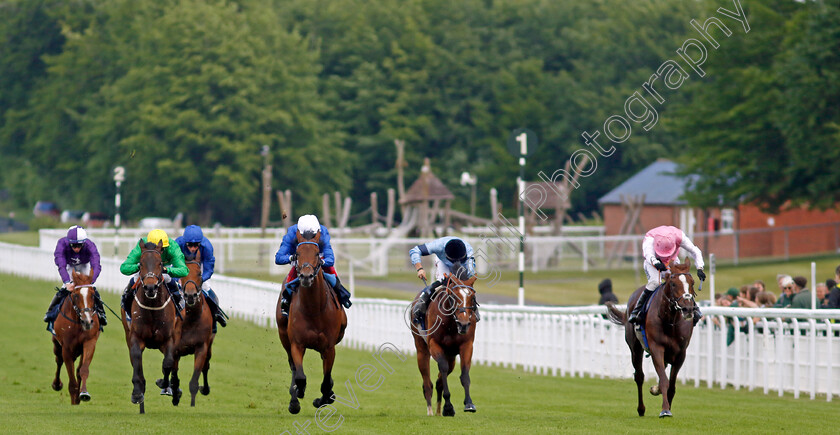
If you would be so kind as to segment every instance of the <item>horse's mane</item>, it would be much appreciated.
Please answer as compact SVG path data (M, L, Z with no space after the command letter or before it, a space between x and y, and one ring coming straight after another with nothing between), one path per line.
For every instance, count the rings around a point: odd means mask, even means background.
M469 271L468 267L460 262L454 262L451 270L454 272L452 273L454 277L461 281L465 281L470 278Z
M146 242L143 247L146 249L151 250L156 249L157 245L157 244L150 242Z

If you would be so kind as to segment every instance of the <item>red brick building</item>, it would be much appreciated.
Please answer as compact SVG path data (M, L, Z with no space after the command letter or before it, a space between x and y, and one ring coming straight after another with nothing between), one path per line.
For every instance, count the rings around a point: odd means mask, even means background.
M663 159L659 159L599 199L599 204L602 205L606 235L618 235L625 218L626 208L622 205L621 198L645 198L641 209L639 220L644 231L660 225L672 225L680 228L706 253L714 253L718 258L749 257L776 257L831 252L837 252L840 247L840 214L837 210L819 211L810 211L803 207L785 211L774 215L763 213L755 206L743 204L733 208L702 209L690 207L685 200L681 199L686 185L685 180L674 175L677 165L673 162Z

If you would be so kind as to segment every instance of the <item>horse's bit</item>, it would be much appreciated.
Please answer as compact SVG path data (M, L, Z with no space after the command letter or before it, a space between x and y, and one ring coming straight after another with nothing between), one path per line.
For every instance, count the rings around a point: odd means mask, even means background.
M322 266L323 262L319 254L318 259L319 259L318 263L314 268L314 272L313 276L317 276L318 273ZM304 263L302 266L300 263L296 262L295 267L296 272L299 276L302 268L308 266L312 266L308 263ZM311 244L319 247L320 250L320 246L317 242L312 242L306 241L308 242L299 242L298 246L305 244ZM297 259L297 253L295 253L294 258Z

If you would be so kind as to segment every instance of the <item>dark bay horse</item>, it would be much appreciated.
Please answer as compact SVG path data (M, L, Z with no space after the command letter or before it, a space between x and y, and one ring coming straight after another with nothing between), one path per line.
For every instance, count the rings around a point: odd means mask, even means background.
M131 397L132 403L139 404L140 414L144 413L144 398L146 383L143 372L142 355L146 348L159 349L164 356L162 364L163 379L157 385L163 389L172 388L172 404L177 406L181 395L177 373L173 372L174 360L180 324L176 324L176 306L164 282L162 260L162 243L145 243L140 239L139 244L142 250L140 261L139 278L134 285L138 288L130 305L131 323L126 320L125 309L121 310L122 318L133 371L132 383L134 387ZM172 376L170 385L170 372Z
M75 288L63 302L60 310L60 314L55 321L54 326L55 334L52 338L56 364L57 368L52 387L55 391L61 390L63 386L60 379L60 373L62 365L66 366L69 380L68 388L70 395L71 404L76 405L83 401L89 401L91 397L87 390L86 383L95 348L100 332L99 319L95 309L94 300L94 289L92 285L93 269L91 268L90 275L85 275L72 271L72 277ZM74 371L74 361L81 356L80 366Z
M467 280L465 267L456 267L458 273L449 275L446 285L439 287L429 304L426 316L426 324L427 330L423 331L415 324L411 325L417 353L418 367L423 379L423 391L427 404L427 415L432 416L432 384L430 376L430 356L437 362L439 373L435 386L437 393L437 406L435 415L441 416L441 395L445 400L442 416L454 416L455 412L450 400L450 392L447 377L454 369L456 356L460 356L461 373L460 380L465 392L464 412L476 412L476 408L472 402L470 395L470 378L469 374L475 334L477 305L473 285L476 279L475 275ZM410 312L414 311L413 303Z
M180 357L185 355L194 354L194 370L189 385L191 397L191 406L195 406L196 395L199 390L199 375L203 373L204 384L200 390L203 395L209 395L210 389L207 379L212 345L215 335L212 331L213 317L210 309L201 290L202 281L201 260L201 254L198 250L193 257L187 257L186 264L190 273L181 279L186 304L180 329L181 333L178 343L173 372L177 376L178 366Z
M323 395L312 402L315 407L333 403L333 383L331 372L335 357L335 346L342 340L347 323L347 318L344 309L339 303L335 294L323 276L322 263L319 253L320 231L307 240L298 232L296 254L297 260L295 266L299 279L299 288L292 300L287 318L281 315L280 298L277 303L276 314L279 337L286 351L293 376L290 390L291 400L288 408L290 413L297 414L300 410L299 398L303 398L306 386L306 378L303 367L303 358L306 349L312 349L320 353L323 361L323 379L320 390Z
M686 260L686 264L672 264L664 276L664 284L652 297L644 323L650 354L659 379L658 385L653 386L649 391L655 396L663 393L661 417L671 417L671 406L675 393L677 375L685 360L686 354L693 332L694 280L689 272L690 260ZM636 331L634 325L627 322L627 313L618 309L611 303L607 302L609 319L617 324L625 326L625 337L631 352L638 393L638 415L644 416L643 388L644 376L642 363L645 352L640 332ZM634 292L628 301L627 312L632 310L645 287L641 287ZM666 373L666 367L671 364L670 378Z

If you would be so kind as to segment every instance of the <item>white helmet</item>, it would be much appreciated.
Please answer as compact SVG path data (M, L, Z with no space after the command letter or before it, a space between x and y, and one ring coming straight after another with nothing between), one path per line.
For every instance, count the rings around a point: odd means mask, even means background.
M304 238L309 238L315 235L320 229L320 223L315 215L304 215L299 218L297 225L298 225L298 232L306 237Z

